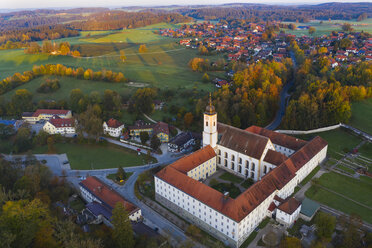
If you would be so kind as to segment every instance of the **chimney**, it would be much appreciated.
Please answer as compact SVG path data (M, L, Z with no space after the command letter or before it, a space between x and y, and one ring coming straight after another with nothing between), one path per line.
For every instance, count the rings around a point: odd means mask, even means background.
M227 200L229 197L229 192L225 192L224 195L224 200Z

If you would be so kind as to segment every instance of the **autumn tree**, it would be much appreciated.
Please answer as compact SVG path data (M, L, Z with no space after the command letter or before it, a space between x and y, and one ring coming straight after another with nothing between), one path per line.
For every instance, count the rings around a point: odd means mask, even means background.
M111 224L112 222L113 228L112 237L116 245L116 247L121 248L133 248L135 244L134 235L133 236L133 231L129 217L129 215L121 202L117 202L119 203L116 203L115 207L112 212L112 219Z
M342 26L342 30L346 32L350 32L354 30L353 29L350 23L344 23Z
M126 59L125 52L126 51L122 50L120 52L120 58L122 62L125 62L127 58Z
M152 112L154 108L153 100L157 97L157 93L156 89L152 88L141 88L143 89L138 89L132 98L132 102L134 110L139 113L143 113L148 114Z
M208 83L210 80L209 75L206 73L205 72L202 78L202 80L204 83Z
M316 29L313 27L309 27L309 30L308 31L310 35L313 35L315 33Z
M146 53L148 50L145 44L141 44L143 45L140 45L139 49L139 53Z
M184 124L186 127L190 127L193 122L193 118L194 118L192 113L190 112L189 112L185 114L184 117Z
M279 246L281 248L302 248L301 242L302 241L295 237L284 237L281 242Z
M116 176L119 181L122 180L126 179L126 174L123 168L120 166L117 171Z

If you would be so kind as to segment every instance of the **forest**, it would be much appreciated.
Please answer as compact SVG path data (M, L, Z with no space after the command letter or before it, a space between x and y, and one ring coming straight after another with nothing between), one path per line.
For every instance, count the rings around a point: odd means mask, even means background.
M221 6L198 8L192 8L194 7L176 9L176 11L188 16L199 19L213 20L222 19L245 19L254 22L261 20L268 21L295 21L306 22L312 19L328 20L329 19L341 19L345 20L356 19L362 15L367 15L371 18L372 8L372 3L324 3L326 4L313 5L293 6L254 4L228 4Z

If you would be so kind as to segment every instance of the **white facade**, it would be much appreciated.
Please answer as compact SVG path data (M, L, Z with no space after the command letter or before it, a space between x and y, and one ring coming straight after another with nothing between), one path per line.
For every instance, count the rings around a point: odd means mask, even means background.
M210 176L216 172L216 157L213 157L213 158L201 164L188 172L187 171L187 176L188 176L196 180L206 179L206 178Z
M183 211L177 212L198 226L224 242L228 241L229 245L233 247L239 247L266 216L271 217L272 213L268 210L276 195L283 199L287 198L294 192L294 188L318 165L325 159L328 145L326 145L323 149L314 156L296 172L295 176L280 189L273 192L246 216L238 222L210 207L199 200L166 182L155 175L155 192L159 199L163 199L173 207ZM274 144L269 139L262 153L260 158L254 158L242 153L230 149L221 145L217 144L217 114L210 114L204 113L203 147L210 145L216 151L216 156L192 169L186 175L196 180L204 179L213 174L217 166L229 172L244 178L251 178L256 181L260 180L264 176L277 166L264 161L268 149L280 152L287 156L291 156L295 151L285 147ZM287 223L292 223L298 216L300 209L300 207L289 217L277 212L277 217Z
M57 127L53 125L52 125L49 121L44 124L43 129L44 131L50 134L75 134L76 132L76 131L74 126L71 126Z
M109 135L113 137L119 137L121 135L122 131L124 128L124 124L116 128L110 127L108 126L106 122L104 122L103 127L103 129L104 133Z
M277 221L287 225L289 226L293 224L295 220L297 220L298 217L300 213L301 207L301 205L299 205L299 207L291 214L289 214L279 209L277 209L276 214L276 219Z
M217 113L211 114L205 113L204 116L204 122L203 141L203 147L209 145L213 148L216 148L218 135L217 132Z

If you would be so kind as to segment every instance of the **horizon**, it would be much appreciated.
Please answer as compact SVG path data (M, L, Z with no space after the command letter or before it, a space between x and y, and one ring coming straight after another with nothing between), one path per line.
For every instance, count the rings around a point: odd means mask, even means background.
M145 8L154 7L181 6L187 7L188 6L216 6L226 4L253 4L274 5L287 6L310 5L315 5L327 3L372 3L367 0L337 0L331 1L315 0L301 1L301 2L294 0L287 0L284 2L280 0L265 0L259 3L257 0L249 1L207 0L198 1L194 0L189 1L183 0L174 1L166 0L161 0L155 5L153 1L149 0L142 1L140 5L136 0L129 0L124 4L119 2L121 0L95 0L95 5L92 5L92 1L88 0L81 0L77 5L74 0L65 0L62 6L59 1L34 0L31 4L28 0L14 0L12 1L8 1L4 3L0 3L0 10L16 11L44 9L62 9L85 8L110 8L147 7ZM33 6L39 5L43 7L36 8ZM21 8L17 7L19 6L24 6Z

